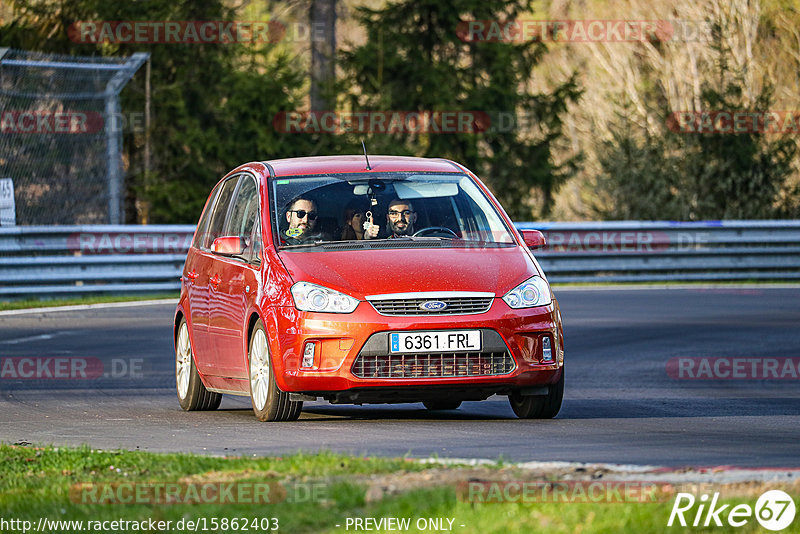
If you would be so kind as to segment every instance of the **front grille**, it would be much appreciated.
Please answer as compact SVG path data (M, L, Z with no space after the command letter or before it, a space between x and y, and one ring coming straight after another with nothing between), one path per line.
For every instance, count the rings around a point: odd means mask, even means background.
M447 297L445 298L417 298L401 299L369 300L377 312L383 315L400 316L419 315L432 316L474 314L487 312L492 303L492 297ZM419 305L431 301L441 301L448 305L445 309L438 310L423 310Z
M507 352L483 352L418 354L358 355L351 369L352 373L359 378L417 378L462 377L505 375L513 371L516 366L511 354Z

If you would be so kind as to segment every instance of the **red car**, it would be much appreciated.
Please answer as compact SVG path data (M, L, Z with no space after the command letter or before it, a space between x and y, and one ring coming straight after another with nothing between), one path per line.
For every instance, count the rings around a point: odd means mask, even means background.
M457 409L462 401L484 400L494 394L507 395L513 410L520 418L553 418L561 408L564 384L562 323L558 304L542 271L530 250L545 244L539 231L518 231L483 183L463 165L441 159L362 155L286 159L244 164L226 175L212 191L200 219L183 270L180 299L174 319L177 394L184 410L213 410L219 406L222 394L250 396L256 417L263 421L298 419L304 401L321 399L344 404L421 402L431 410Z

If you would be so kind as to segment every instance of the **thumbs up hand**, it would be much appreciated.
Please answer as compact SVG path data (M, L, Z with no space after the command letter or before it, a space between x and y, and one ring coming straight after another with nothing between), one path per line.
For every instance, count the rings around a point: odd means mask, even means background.
M366 214L366 220L363 224L364 230L364 239L371 239L377 237L381 226L373 224L373 219L372 212L369 210Z

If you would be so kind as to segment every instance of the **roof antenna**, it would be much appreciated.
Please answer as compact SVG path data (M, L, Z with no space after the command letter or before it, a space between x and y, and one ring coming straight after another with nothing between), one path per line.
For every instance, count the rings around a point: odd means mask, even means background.
M371 167L369 163L367 152L363 138L361 141L364 154L366 162L366 168L367 170L371 170Z

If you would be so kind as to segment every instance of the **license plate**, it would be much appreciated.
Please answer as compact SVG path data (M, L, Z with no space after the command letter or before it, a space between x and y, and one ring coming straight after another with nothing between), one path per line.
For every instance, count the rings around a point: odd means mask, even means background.
M481 350L481 333L477 330L465 330L463 331L426 332L396 332L390 333L390 352L395 353L451 352L477 351Z

